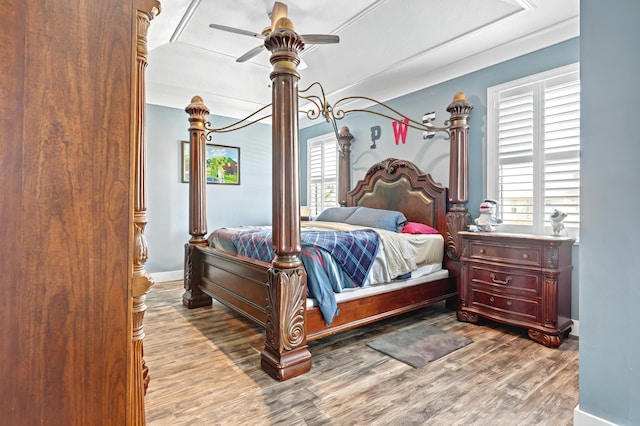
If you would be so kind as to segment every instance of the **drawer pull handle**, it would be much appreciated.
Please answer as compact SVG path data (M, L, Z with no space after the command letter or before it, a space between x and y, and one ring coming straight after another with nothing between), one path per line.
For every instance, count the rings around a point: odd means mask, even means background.
M507 305L510 306L512 306L512 301L507 301Z
M507 276L505 281L496 279L496 277L494 273L491 273L490 276L493 282L497 284L508 285L508 283L512 280L512 276Z
M484 249L480 249L479 253L480 251L480 254L485 254L485 250Z
M495 301L494 297L490 297L490 301L493 302Z
M528 254L524 253L522 257L523 257L524 260L527 260L528 258Z

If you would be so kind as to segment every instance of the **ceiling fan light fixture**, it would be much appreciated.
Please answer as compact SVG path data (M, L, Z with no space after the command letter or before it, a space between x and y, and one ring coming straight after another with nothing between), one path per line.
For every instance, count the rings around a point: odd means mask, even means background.
M287 29L295 32L293 22L287 17L287 6L283 3L276 1L269 16L271 19L271 25L263 29L261 33L257 33L245 30L218 24L210 24L209 27L215 29L242 35L245 35L262 39L266 39L273 30L280 29ZM324 34L299 35L305 44L332 44L339 43L340 39L338 35ZM236 59L236 62L245 62L261 53L264 48L263 44L252 49ZM305 63L300 69L307 67Z
M293 23L289 18L285 16L278 19L275 24L274 29L288 29L292 31L296 31L295 30Z

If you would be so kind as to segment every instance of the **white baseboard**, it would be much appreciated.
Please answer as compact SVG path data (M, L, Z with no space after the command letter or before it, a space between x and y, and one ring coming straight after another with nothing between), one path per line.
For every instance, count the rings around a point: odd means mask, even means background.
M158 282L173 281L180 280L184 278L184 270L176 270L174 271L158 272L150 274L154 282Z
M572 324L570 335L574 336L579 337L579 320L577 320L573 319L573 326Z
M579 404L574 408L573 423L574 426L617 426L616 424L600 418L593 415L580 410Z

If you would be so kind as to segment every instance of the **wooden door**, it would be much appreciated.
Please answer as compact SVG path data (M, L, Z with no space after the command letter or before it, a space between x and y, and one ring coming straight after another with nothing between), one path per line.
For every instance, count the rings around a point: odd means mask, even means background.
M86 0L66 1L7 0L0 3L0 193L0 223L2 239L0 250L0 416L3 424L61 424L70 425L143 423L134 362L136 344L132 338L134 323L133 300L134 264L140 260L134 252L134 211L136 207L136 128L143 125L136 114L144 100L136 99L136 35L140 9L152 17L152 1L102 1Z

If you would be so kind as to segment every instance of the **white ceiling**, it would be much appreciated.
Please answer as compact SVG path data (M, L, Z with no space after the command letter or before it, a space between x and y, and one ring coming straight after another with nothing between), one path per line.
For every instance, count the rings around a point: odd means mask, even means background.
M579 0L325 0L321 1L285 0L289 17L300 34L335 34L341 36L339 45L307 45L301 55L308 68L301 70L300 89L315 81L321 81L331 103L345 96L361 95L385 101L574 37L579 35ZM262 39L208 28L211 22L259 33L270 24L268 13L273 7L273 0L162 0L162 13L153 20L149 33L149 62L146 78L148 103L184 109L194 95L202 96L213 114L241 118L271 102L269 54L266 50L248 62L236 63L236 58L262 43Z

